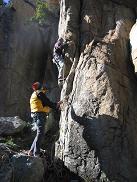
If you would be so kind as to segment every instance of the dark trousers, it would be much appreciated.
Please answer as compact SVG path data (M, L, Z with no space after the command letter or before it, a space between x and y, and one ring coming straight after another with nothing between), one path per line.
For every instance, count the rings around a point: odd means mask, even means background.
M40 153L40 148L44 137L45 131L46 114L47 113L42 112L37 112L33 114L33 120L36 124L37 130L36 136L31 146L30 151L32 151L32 152L34 156Z

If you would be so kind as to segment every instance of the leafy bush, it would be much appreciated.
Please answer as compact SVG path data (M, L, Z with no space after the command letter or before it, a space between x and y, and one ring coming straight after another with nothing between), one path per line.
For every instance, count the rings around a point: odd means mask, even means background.
M36 10L35 14L31 19L32 21L36 21L40 24L43 24L45 21L47 14L48 6L47 2L44 2L40 0L36 0Z
M0 0L0 6L3 5L3 0Z
M14 142L14 139L12 137L8 137L5 142L9 147L13 148L17 148L17 146Z

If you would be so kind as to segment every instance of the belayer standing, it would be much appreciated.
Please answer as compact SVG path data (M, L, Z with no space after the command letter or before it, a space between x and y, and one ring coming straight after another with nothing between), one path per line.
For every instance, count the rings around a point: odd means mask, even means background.
M63 71L64 73L64 64L65 50L66 46L67 48L67 43L62 39L64 38L59 38L55 44L53 51L53 62L57 65L58 71L58 83L60 83L64 78Z
M28 155L39 156L40 152L40 148L44 137L45 131L45 127L46 117L49 112L50 112L51 108L55 110L58 110L60 103L54 103L49 100L46 95L46 91L47 91L40 82L34 82L32 86L33 92L30 99L31 117L32 117L34 122L36 123L37 133L35 138L28 153Z

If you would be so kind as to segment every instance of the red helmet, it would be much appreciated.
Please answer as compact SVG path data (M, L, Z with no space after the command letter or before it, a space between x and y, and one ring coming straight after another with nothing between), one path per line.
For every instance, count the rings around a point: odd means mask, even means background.
M34 91L37 90L41 89L42 86L40 82L36 82L32 84L32 88Z

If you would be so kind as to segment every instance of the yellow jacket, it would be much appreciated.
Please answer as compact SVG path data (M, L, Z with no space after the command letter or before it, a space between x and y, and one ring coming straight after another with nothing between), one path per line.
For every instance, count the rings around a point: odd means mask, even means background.
M45 90L36 90L38 91L34 91L31 96L30 100L30 104L31 112L42 112L49 113L51 109L47 106L43 107L42 102L37 96L39 93L40 92L42 91L44 93L47 91Z

